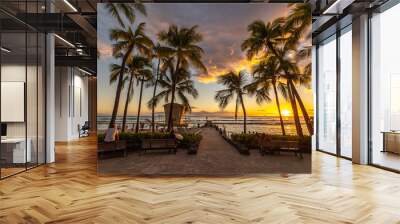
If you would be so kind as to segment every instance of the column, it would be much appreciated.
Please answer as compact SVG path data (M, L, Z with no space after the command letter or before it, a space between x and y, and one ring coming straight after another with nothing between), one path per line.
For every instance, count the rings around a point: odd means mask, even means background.
M368 164L368 15L365 14L353 19L352 29L353 27L352 42L352 48L353 52L352 59L352 70L353 74L352 83L352 92L353 96L352 103L352 154L353 162L359 164Z

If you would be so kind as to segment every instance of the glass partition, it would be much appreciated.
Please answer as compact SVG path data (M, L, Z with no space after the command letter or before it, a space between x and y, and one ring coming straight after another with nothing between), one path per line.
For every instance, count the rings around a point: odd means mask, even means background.
M6 177L25 170L27 162L31 162L30 142L27 143L26 109L26 86L27 69L26 62L27 58L26 37L26 32L4 33L4 31L1 35L2 58L1 59L1 116L2 131L1 148L1 159L2 163L1 170L2 177Z
M1 92L0 103L1 138L0 151L0 177L1 179L39 165L45 163L45 61L46 57L45 48L45 35L34 28L18 20L7 14L0 12L0 49L1 53L0 62L0 79L1 83L0 88ZM13 2L0 2L0 7L5 7L10 10L14 10L21 15L26 12L33 13L39 12L43 10L44 1L35 1L29 2L25 1Z

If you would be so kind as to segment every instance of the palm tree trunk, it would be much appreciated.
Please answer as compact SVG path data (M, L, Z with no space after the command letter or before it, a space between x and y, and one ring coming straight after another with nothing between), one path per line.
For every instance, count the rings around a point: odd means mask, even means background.
M118 78L118 82L117 87L116 94L114 102L113 110L110 123L109 124L109 128L113 128L115 124L116 118L118 111L120 97L123 83L123 75L121 72ZM125 66L124 63L121 65Z
M122 132L125 132L126 125L127 111L129 103L131 89L133 84L133 74L131 74L127 95L124 109L123 122L122 128Z
M159 58L158 62L156 74L156 78L154 86L153 94L153 98L151 99L154 99L156 94L157 87L159 76L159 70L161 58L160 60ZM155 106L153 102L152 107L152 133L156 132L155 131Z
M175 90L176 86L175 81L173 81L172 86L171 100L169 109L168 124L168 129L166 130L171 131L173 130L173 117L172 119L173 113L173 106L175 98Z
M238 106L239 98L238 96L236 100L235 111L235 121L237 121Z
M113 128L115 124L116 118L118 111L119 104L121 92L122 90L123 80L123 76L125 68L125 65L128 57L131 53L133 48L133 46L131 46L126 53L122 61L121 67L121 71L118 78L118 82L116 94L114 102L113 110L110 123L109 124L109 128Z
M141 107L142 96L143 90L144 80L142 77L141 82L141 86L140 90L139 103L138 107L137 118L135 130L135 133L138 133L139 131L139 122Z
M276 100L277 108L279 113L280 121L282 132L283 135L286 135L284 126L281 112L279 98L276 87L276 83L274 82L273 81L273 86Z
M244 130L244 133L246 133L247 129L246 131L247 127L247 119L246 110L245 108L242 94L238 95L240 96L240 99L242 107L244 119L244 124L243 122L244 128L243 126Z
M303 137L303 134L301 125L298 113L296 101L295 102L294 96L292 92L292 89L289 83L290 82L288 79L288 93L290 100L294 116L295 123L297 134L299 137Z
M294 82L290 82L290 83L292 87L292 91L295 97L299 103L299 105L302 111L303 116L305 120L309 134L312 135L313 133L313 129L311 121L304 105L301 98L296 89L293 83Z
M172 120L173 112L173 106L175 98L176 81L176 77L177 77L180 64L180 58L178 53L178 57L176 67L174 74L174 75L172 78L172 85L171 100L168 121L168 131L173 131L173 118Z

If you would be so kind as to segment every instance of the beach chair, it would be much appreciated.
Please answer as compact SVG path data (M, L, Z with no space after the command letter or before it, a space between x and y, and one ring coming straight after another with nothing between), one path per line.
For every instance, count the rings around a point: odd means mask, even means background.
M297 156L302 159L303 157L300 145L298 140L284 140L272 139L269 141L265 141L265 142L262 146L260 151L262 155L269 154L274 154L276 151L277 153L284 152L288 152L293 153L297 158Z
M127 146L126 141L116 141L112 142L106 142L98 143L98 154L99 158L105 158L103 157L107 154L110 154L114 152L122 152L124 157L128 156L127 155Z

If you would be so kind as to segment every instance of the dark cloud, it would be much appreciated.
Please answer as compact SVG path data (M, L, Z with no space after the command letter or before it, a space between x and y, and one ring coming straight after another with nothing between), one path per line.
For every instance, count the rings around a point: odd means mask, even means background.
M201 45L205 51L205 60L210 71L208 80L207 75L203 74L201 81L214 81L215 77L228 70L234 70L238 63L243 65L245 54L241 52L240 45L243 40L247 37L247 26L252 22L258 19L265 21L269 21L287 14L288 9L286 4L267 4L263 3L251 4L239 4L235 3L227 4L223 4L219 3L211 4L200 3L196 4L158 4L151 3L145 4L148 12L148 17L141 16L137 19L147 23L147 28L152 32L154 37L157 32L168 27L168 24L175 24L179 26L192 27L190 26L198 25L204 39Z
M205 51L205 56L204 60L210 69L210 81L215 80L214 76L219 72L228 70L235 69L235 63L239 63L243 64L245 55L240 48L240 44L247 36L247 26L252 22L258 19L265 21L270 21L278 17L285 16L288 12L287 4L268 4L264 3L244 4L232 3L228 4L216 3L211 4L201 3L168 3L163 4L159 3L146 3L147 17L137 14L137 23L145 22L148 33L155 41L158 33L162 30L166 30L170 24L175 24L181 27L189 27L197 25L199 30L202 34L204 39L200 45ZM105 23L112 22L111 16L105 16L106 18L101 20L99 24L100 32L106 27ZM99 12L107 14L104 9ZM107 35L100 38L108 39ZM208 77L203 74L202 77Z

